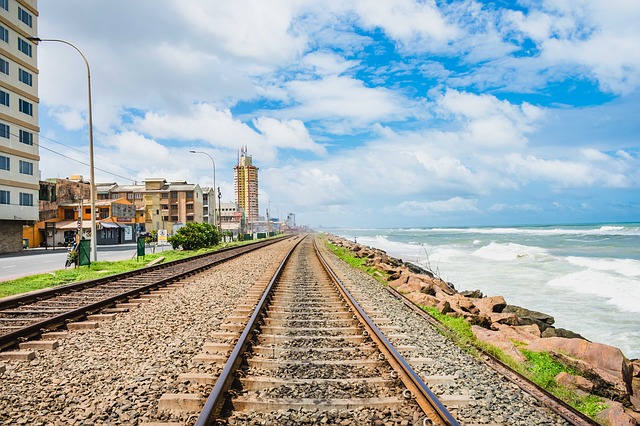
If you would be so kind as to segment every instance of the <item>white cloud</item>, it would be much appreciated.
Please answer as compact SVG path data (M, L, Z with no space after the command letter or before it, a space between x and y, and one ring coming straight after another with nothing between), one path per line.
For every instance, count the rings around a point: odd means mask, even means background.
M459 30L453 25L449 24L433 0L418 2L411 0L398 0L391 2L383 0L357 0L355 4L355 10L366 27L373 28L379 27L383 29L387 35L396 40L407 49L413 51L423 51L442 46L459 35Z
M316 144L310 136L303 122L299 120L279 120L268 117L259 117L253 121L254 125L261 133L269 145L278 148L288 148L300 150L307 150L319 155L326 155L326 150L320 145Z
M87 123L86 119L79 110L69 108L62 107L58 108L53 108L48 112L67 130L78 130L83 128Z
M446 213L453 213L478 211L477 204L477 200L473 199L466 199L459 197L454 197L446 200L430 201L405 201L399 204L395 210L399 214L410 216L417 216Z

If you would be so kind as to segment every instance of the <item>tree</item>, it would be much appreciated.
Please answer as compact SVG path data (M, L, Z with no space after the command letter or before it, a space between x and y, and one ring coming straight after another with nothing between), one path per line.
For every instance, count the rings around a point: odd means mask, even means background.
M184 250L194 250L202 248L214 246L219 243L220 238L215 228L211 225L207 223L199 223L189 222L178 230L174 235L168 238L168 241L174 249L182 248Z

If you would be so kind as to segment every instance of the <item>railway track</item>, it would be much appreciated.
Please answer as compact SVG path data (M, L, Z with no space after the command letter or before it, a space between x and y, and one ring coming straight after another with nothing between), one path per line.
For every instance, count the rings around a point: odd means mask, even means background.
M312 238L305 238L291 251L264 290L241 333L238 324L229 324L229 330L237 330L238 339L195 425L222 424L241 424L258 416L273 424L298 424L384 424L388 421L409 424L459 425L455 419L437 399L382 332L393 333L396 329L384 326L386 320L380 317L373 320L345 289L313 246Z
M0 350L16 346L28 339L47 333L78 320L99 312L105 314L126 311L130 306L124 302L133 302L142 295L148 298L154 296L153 292L171 283L202 271L246 253L274 243L281 239L271 239L252 244L230 248L110 276L100 279L86 281L52 288L0 300Z

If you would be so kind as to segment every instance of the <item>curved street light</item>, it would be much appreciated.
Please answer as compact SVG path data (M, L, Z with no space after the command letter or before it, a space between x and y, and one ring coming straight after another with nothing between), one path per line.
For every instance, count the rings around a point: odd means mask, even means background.
M215 162L212 156L206 152L200 151L191 150L188 152L196 154L202 154L207 156L211 159L213 167L213 202L214 200L213 209L213 213L214 223L219 235L221 234L221 231L219 221L220 217L215 217L217 216L216 207L216 169ZM209 195L209 199L211 198ZM211 212L208 213L211 214Z
M86 65L87 71L88 93L88 115L89 137L90 174L91 221L91 243L92 261L97 262L97 243L96 220L96 214L95 197L96 189L94 173L94 158L93 143L92 108L90 67L86 58L79 48L67 41L59 39L44 39L37 37L27 37L27 39L37 44L40 42L57 42L65 44L73 48L80 54ZM84 212L80 212L81 216Z

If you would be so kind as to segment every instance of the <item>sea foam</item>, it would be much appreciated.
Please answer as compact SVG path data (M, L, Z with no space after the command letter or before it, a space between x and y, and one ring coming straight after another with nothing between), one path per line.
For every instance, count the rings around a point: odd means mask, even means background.
M490 260L503 261L511 261L520 259L533 260L548 260L552 257L547 250L539 247L529 246L513 243L497 243L493 242L488 245L484 246L473 252L473 255L479 257Z
M640 300L640 286L638 281L623 277L616 277L606 273L592 270L584 270L573 272L550 280L547 284L553 287L562 287L578 293L587 294L599 297L616 306L623 310L631 312L640 312L640 306L637 301Z

